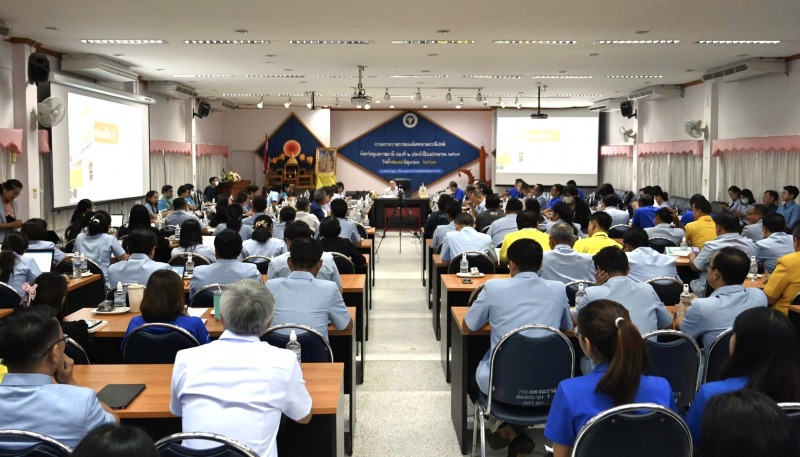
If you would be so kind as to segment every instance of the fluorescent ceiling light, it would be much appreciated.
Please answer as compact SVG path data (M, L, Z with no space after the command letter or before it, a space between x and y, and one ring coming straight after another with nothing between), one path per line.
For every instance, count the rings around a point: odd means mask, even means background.
M598 98L603 96L600 94L555 94L553 95L549 95L546 97L542 97L545 98Z
M305 75L289 74L275 74L273 75L245 75L246 78L271 78L292 79L298 79L305 78Z
M159 39L81 39L80 41L85 44L100 44L123 45L144 45L163 44L167 44L167 41Z
M289 44L302 45L365 45L374 44L374 42L369 40L289 40Z
M522 79L522 76L518 75L463 75L462 78L477 79Z
M663 75L607 75L606 78L611 79L656 79L663 78Z
M233 77L233 75L227 74L177 74L172 77L181 78L228 78Z
M599 40L594 42L593 44L598 44L602 45L607 44L617 45L636 44L676 44L680 43L680 40L675 40L669 39L667 40Z
M590 75L535 75L530 77L533 79L591 79L594 77Z
M225 93L221 95L227 97L248 97L269 96L269 94L263 93Z
M432 45L455 44L474 44L477 42L474 40L393 40L390 44L403 45Z
M531 44L560 45L573 45L579 42L575 40L494 40L492 44L512 44L516 45Z
M239 45L237 44L246 45L252 45L271 44L271 41L267 40L184 40L184 44L197 45Z
M695 43L698 44L756 44L760 45L769 44L778 44L782 42L779 40L700 40Z
M316 78L323 79L353 79L359 77L356 75L317 75ZM363 78L377 78L377 76L375 75L372 75L368 76L363 76Z
M431 78L435 79L439 78L439 79L448 77L448 75L439 75L427 74L424 74L420 75L391 75L388 77L393 78L402 78L407 79L424 78L431 79Z

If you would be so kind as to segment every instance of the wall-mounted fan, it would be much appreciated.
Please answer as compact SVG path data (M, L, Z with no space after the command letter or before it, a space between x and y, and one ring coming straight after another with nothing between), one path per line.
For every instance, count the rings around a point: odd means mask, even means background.
M619 132L621 137L623 141L627 143L631 139L635 140L636 136L636 133L631 129L627 129L623 126L619 126Z
M709 133L708 126L703 126L702 120L684 120L683 123L683 129L687 134L693 138L700 138L702 137L707 138Z
M51 127L60 123L63 119L65 115L65 105L63 100L58 97L49 97L37 105L36 112L31 113L31 129L37 129L39 124L45 127Z

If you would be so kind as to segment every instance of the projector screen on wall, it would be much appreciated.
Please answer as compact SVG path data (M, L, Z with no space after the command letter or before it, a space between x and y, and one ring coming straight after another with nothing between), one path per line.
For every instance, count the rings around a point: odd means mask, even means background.
M54 209L74 206L82 199L91 199L94 203L138 198L144 195L149 188L149 110L146 104L58 84L51 84L51 95L59 97L66 102L66 116L62 122L52 128L52 189Z
M530 119L531 110L495 110L495 136L496 140L495 181L498 185L513 185L516 178L521 178L530 184L541 183L545 185L562 184L573 178L579 186L597 186L599 143L599 115L585 110L548 110L549 119Z

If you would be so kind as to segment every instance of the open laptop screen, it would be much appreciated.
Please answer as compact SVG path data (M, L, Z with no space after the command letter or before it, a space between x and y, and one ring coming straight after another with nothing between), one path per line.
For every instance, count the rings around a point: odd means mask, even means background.
M50 249L46 250L29 250L24 253L23 256L34 260L37 265L42 273L51 272L54 255L54 250Z
M214 243L216 236L202 236L203 240L203 245L210 247L213 249L214 247Z
M111 223L110 226L116 228L122 227L124 223L124 215L122 214L112 214L110 215L111 219Z

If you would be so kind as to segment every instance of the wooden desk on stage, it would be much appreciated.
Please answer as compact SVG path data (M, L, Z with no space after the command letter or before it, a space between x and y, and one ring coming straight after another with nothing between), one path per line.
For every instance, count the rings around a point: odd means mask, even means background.
M312 421L306 425L301 425L287 419L277 434L280 456L344 456L344 417L342 387L343 383L343 365L339 363L327 364L302 364L303 375L312 398ZM127 408L115 411L123 422L161 433L173 433L181 431L181 419L172 415L169 408L171 381L173 365L77 365L74 369L74 375L79 384L99 392L106 384L125 383L141 383L148 386Z
M406 197L402 199L404 206L401 206L399 198L379 198L374 200L370 212L370 219L377 229L388 230L419 231L427 217L431 214L430 201L428 198L410 198ZM393 218L391 213L398 207L402 209L402 214L398 213L398 216ZM405 212L407 207L408 213Z

